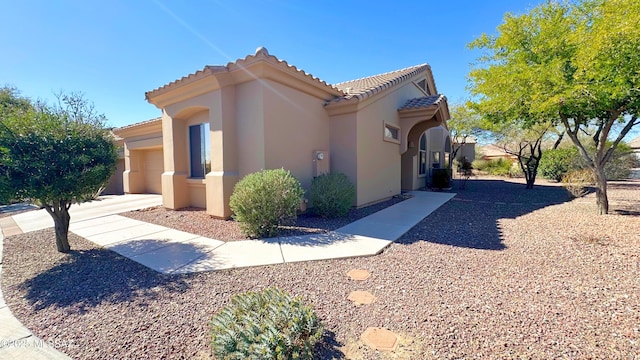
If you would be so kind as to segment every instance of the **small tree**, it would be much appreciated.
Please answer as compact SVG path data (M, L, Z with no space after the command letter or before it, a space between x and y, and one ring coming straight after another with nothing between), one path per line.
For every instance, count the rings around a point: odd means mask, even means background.
M60 94L58 104L51 106L41 103L37 103L19 107L10 105L0 107L0 184L3 188L0 192L0 201L26 201L35 202L44 207L54 220L57 250L61 252L69 252L68 232L70 217L68 210L72 204L91 200L96 191L106 183L115 170L117 155L116 147L104 125L105 117L96 113L92 105L79 94L64 95ZM13 91L12 96L15 103L24 104L25 98L21 98Z
M479 136L482 132L481 123L481 118L470 110L465 104L453 104L450 108L450 118L447 122L447 126L452 140L453 140L451 156L451 159L456 159L458 153L471 138Z

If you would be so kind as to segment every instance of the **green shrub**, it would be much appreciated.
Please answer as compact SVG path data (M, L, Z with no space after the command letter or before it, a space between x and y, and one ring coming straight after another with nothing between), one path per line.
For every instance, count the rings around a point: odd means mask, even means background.
M576 147L571 147L544 151L539 170L543 177L552 180L561 181L563 176L568 172L572 170L586 169L588 166ZM624 143L620 143L605 166L604 171L605 175L608 180L614 180L625 179L629 177L631 169L635 166L634 158L630 146ZM587 146L586 150L589 154L593 154L596 150L591 146Z
M314 213L320 216L331 218L343 217L347 215L356 198L356 194L355 187L346 175L339 173L323 174L315 178L310 186L309 196L311 204Z
M539 166L539 171L542 176L547 179L561 182L563 177L568 171L576 169L581 155L578 152L577 148L572 147L570 148L561 148L548 150L544 151Z
M298 180L293 177L289 172L282 169L274 169L272 170L265 170L247 175L240 181L236 185L230 199L230 207L234 214L234 218L239 222L242 229L248 237L271 237L277 234L279 226L289 222L293 219L295 222L296 212L302 199L304 192Z
M439 189L451 188L451 169L445 169L432 169L432 180L431 187Z
M510 176L512 170L511 169L513 165L513 161L507 159L501 158L496 159L488 160L481 159L475 160L472 165L474 169L488 173L489 175L500 176Z
M293 298L281 290L274 288L269 288L261 292L249 292L232 297L231 303L214 316L211 322L212 332L212 348L214 356L218 359L232 360L257 359L311 359L313 355L313 347L320 340L323 333L323 329L311 307L304 305L299 297Z
M475 159L472 163L472 168L477 170L480 171L486 172L486 170L488 166L488 160L480 159Z
M636 163L636 159L630 146L621 142L614 152L609 162L605 165L604 170L607 180L620 180L629 178L631 172L631 168L635 167Z

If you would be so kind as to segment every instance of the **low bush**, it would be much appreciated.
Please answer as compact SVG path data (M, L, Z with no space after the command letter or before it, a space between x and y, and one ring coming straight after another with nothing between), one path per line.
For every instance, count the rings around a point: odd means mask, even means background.
M329 218L343 217L347 215L356 198L356 194L355 187L346 175L341 173L331 173L319 176L314 179L311 185L309 193L309 197L313 211L317 215Z
M501 158L496 159L488 160L482 159L476 160L472 163L472 167L477 170L485 172L490 175L499 176L509 176L512 172L513 161L507 159Z
M581 197L585 195L588 191L588 187L594 184L594 176L593 172L589 169L580 169L578 170L573 170L569 171L563 176L562 181L564 188L574 197Z
M297 210L303 197L304 192L298 180L293 177L289 172L283 169L264 170L247 175L240 181L236 185L230 199L230 207L234 214L234 218L239 222L242 229L248 237L273 237L277 234L279 226L295 221Z
M544 178L558 182L562 181L563 176L569 171L576 169L578 161L581 155L578 152L577 148L573 147L569 148L564 148L552 149L544 151L539 166L539 172Z
M587 169L587 164L576 147L571 147L548 150L544 151L539 170L542 176L550 180L561 181L563 176L569 171L583 169ZM635 158L629 145L621 142L613 153L611 159L605 164L604 171L605 175L608 180L616 180L625 179L629 177L631 170L635 165ZM591 146L587 146L587 152L592 155L596 150Z
M323 329L311 307L304 305L299 297L293 298L285 292L276 288L269 288L260 292L249 292L237 295L232 298L231 303L214 316L211 322L212 346L213 355L218 359L233 360L256 359L311 359L313 355L313 347L322 337Z

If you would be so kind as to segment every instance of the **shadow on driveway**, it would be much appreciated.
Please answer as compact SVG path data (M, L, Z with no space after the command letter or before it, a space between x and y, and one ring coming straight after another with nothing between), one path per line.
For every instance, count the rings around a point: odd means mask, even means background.
M137 263L108 250L99 248L93 249L72 251L57 265L24 282L21 286L26 290L25 298L37 311L52 306L75 308L77 312L81 313L104 302L115 303L123 303L139 297L155 298L158 294L165 291L181 293L187 290L189 285L179 277L164 275L149 269Z
M500 250L505 249L498 223L499 219L513 219L548 206L560 204L572 200L562 186L535 185L533 189L525 189L525 185L501 180L471 179L467 181L465 189L455 188L451 191L458 193L456 196L422 221L395 242L399 243L410 244L421 240L436 243L460 247L489 250Z

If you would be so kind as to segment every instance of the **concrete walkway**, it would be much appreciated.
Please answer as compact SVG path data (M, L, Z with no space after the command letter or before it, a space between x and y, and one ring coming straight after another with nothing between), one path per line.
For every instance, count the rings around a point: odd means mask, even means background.
M167 274L178 274L271 264L376 255L440 206L452 198L456 194L417 191L408 193L413 197L329 233L267 239L224 242L124 217L116 214L161 204L161 198L157 195L132 195L105 197L98 201L72 206L70 231L105 248L109 249L159 272ZM0 359L26 358L67 359L66 355L62 354L35 337L14 318L4 302L0 289L0 352ZM2 219L0 226L6 234L34 231L54 226L50 216L45 210L37 210ZM1 259L2 234L0 231L0 255Z

